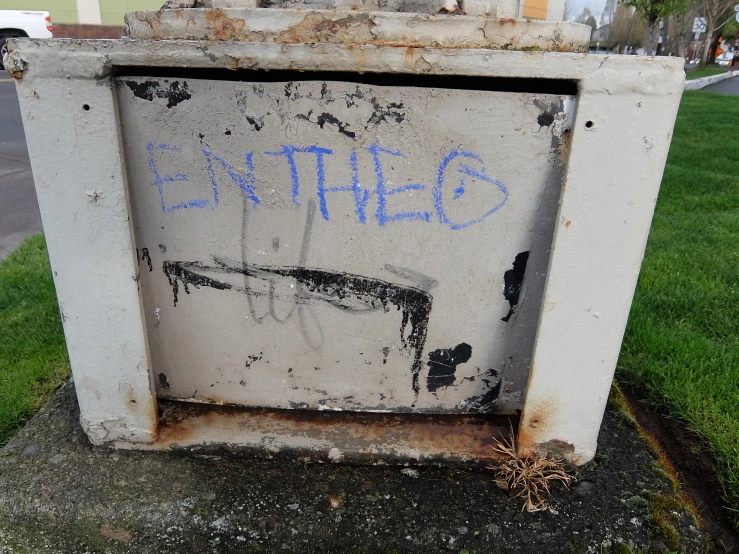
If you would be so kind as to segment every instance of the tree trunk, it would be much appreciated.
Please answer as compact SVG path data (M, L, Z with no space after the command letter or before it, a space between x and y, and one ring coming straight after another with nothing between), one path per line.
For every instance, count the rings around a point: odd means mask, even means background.
M675 28L675 41L677 56L685 58L685 14L679 14L674 16Z
M708 18L707 24L707 28L705 36L703 49L700 66L705 66L709 60L709 56L713 41L713 37L715 28L715 23L713 18Z
M650 15L647 19L647 26L648 30L647 34L646 55L649 56L653 56L655 52L654 46L655 38L654 32L656 25L657 17Z

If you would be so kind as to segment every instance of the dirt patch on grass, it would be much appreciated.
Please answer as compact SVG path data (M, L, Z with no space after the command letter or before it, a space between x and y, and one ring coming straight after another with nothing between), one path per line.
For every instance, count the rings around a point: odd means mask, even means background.
M649 433L654 436L677 471L679 479L701 518L702 530L710 536L714 544L710 552L716 553L739 552L739 533L734 527L728 511L721 507L722 488L717 477L713 460L700 437L693 433L681 422L657 410L646 402L641 394L631 387L621 384L621 389L626 397L639 424Z

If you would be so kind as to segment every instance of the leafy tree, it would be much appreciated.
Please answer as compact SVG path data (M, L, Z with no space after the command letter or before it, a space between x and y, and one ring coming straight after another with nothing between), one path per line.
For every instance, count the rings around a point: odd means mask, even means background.
M736 39L739 32L739 24L733 18L724 26L721 37L722 36L723 40L727 41L732 45Z

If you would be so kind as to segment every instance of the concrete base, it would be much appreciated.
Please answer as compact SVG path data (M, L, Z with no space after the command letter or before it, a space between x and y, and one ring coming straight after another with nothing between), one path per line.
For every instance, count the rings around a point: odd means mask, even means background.
M354 466L302 462L287 458L261 459L251 456L219 456L177 452L114 451L90 445L80 427L73 385L66 385L0 452L0 551L24 553L139 552L173 553L212 552L497 552L514 553L627 552L619 543L641 551L672 549L675 536L648 515L665 503L654 500L674 496L652 452L644 445L628 415L610 410L606 413L595 462L578 469L578 482L569 490L558 487L552 500L553 512L521 513L521 501L495 486L492 471L473 465L465 468ZM665 519L676 528L684 552L702 552L703 539L686 510L671 505Z

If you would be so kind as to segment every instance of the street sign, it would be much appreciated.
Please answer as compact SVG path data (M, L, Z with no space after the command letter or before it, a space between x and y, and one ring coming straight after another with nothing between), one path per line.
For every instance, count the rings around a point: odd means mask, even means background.
M706 31L707 27L707 19L702 17L697 17L694 19L694 23L692 31L694 33L701 33Z

